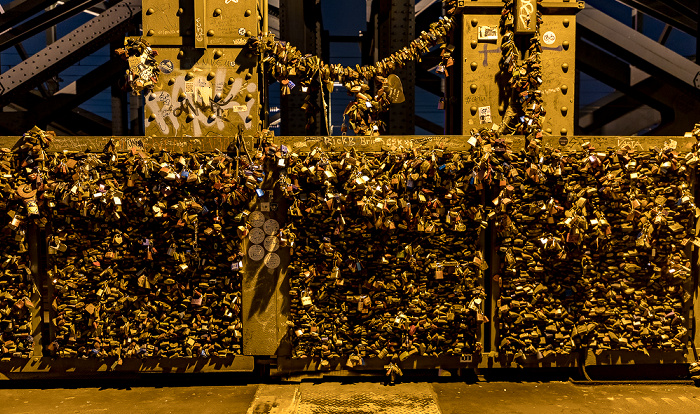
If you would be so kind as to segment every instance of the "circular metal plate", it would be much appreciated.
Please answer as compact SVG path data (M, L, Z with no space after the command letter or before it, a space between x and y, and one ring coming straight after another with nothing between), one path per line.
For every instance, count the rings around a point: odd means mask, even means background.
M265 255L265 251L263 247L259 245L254 245L249 248L248 254L251 260L258 261L262 260Z
M280 260L281 262L279 255L275 253L268 253L265 257L264 262L266 266L270 269L274 269L280 266Z
M254 227L262 227L265 221L265 217L263 213L259 211L255 211L250 214L249 219L249 224Z
M278 250L279 248L279 239L275 236L269 236L265 238L264 242L264 246L266 250L270 252L274 252Z
M263 242L265 238L265 234L261 228L255 227L250 230L249 235L249 240L254 244L259 244Z
M265 222L263 227L265 231L266 234L271 235L269 236L275 235L279 232L279 228L280 228L279 224L276 220L272 219L270 219Z

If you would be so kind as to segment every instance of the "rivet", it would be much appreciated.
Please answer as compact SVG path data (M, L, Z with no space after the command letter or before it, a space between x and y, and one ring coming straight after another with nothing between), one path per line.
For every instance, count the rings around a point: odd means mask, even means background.
M155 33L156 32L152 29L151 29L147 31L147 36L153 36Z
M501 112L501 114L505 112L505 107L502 103L500 106L499 104L498 110L500 114Z
M180 92L180 94L178 96L179 100L181 100L181 101L186 99L187 97L185 93L184 92Z
M471 44L472 49L476 49L478 45L478 42L476 40L472 40L474 41L471 41L470 46Z
M562 107L561 108L561 112L565 115L566 115L568 111L568 107L564 106Z
M168 80L168 85L170 86L174 85L175 81L175 80L176 79L172 78Z
M216 8L213 13L213 16L217 17L221 15L222 14L222 10L220 8Z
M253 97L254 96L250 93L248 93L247 95L246 93L245 99L246 101L250 101Z
M188 113L186 117L186 121L189 122L191 122L194 118L194 116L190 113Z
M475 93L477 89L477 85L476 84L472 84L471 86L470 84L470 89L472 93Z
M471 69L474 71L476 70L478 66L477 62L472 62L470 65Z
M568 86L565 84L564 84L560 86L562 93L565 94L568 92Z
M475 115L477 111L477 107L473 106L470 109L470 110L473 116L474 115Z
M155 120L156 118L154 114L150 114L148 118L149 121L151 122Z
M552 133L552 129L550 128L546 128L545 131L547 134L551 134Z
M211 37L214 36L214 32L213 30L209 30L207 33L207 36Z
M184 52L183 50L179 50L177 54L177 58L182 58L184 56Z
M214 58L217 59L221 58L223 56L223 52L220 50L216 50L214 53Z
M179 8L176 13L177 16L181 16L184 12L183 8Z
M475 18L471 20L471 23L473 27L476 27L478 24L478 20Z
M229 77L228 82L229 85L234 83L235 79L233 77Z
M568 28L570 24L570 20L567 18L566 17L563 21L563 26Z
M216 75L215 72L212 71L208 73L207 78L208 80L212 80Z
M251 16L252 13L250 9L246 9L244 13L244 16L247 17Z
M560 132L561 132L561 135L566 135L568 134L568 130L566 128L562 128Z
M568 50L570 46L570 45L569 41L564 41L562 44L563 48L566 50Z
M150 15L156 12L155 11L153 8L148 8L150 9L147 9L146 14L148 15Z
M563 63L561 66L563 71L566 72L568 72L569 67L568 63Z
M186 80L190 80L194 77L194 73L190 71L191 72L187 72L185 78Z
M245 118L245 122L248 123L252 121L252 117L250 115Z

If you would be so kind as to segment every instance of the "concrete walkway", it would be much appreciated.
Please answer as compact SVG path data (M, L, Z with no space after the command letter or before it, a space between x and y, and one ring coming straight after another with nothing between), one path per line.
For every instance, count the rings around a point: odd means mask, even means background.
M376 414L412 413L423 414L501 413L516 414L550 414L627 413L642 414L665 413L700 413L700 388L688 385L577 385L567 382L528 383L482 382L471 384L456 382L424 383L405 383L389 386L374 382L343 383L333 382L282 384L273 385L265 384L166 386L130 386L126 384L115 386L94 387L84 384L78 388L63 388L55 382L44 386L52 388L6 388L18 383L0 383L0 413L16 414L44 412L57 413L177 413L194 414L217 413L266 414Z

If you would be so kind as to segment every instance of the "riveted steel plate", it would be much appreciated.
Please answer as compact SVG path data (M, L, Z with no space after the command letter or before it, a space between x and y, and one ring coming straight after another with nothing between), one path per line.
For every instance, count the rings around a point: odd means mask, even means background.
M501 124L505 111L503 92L497 82L500 70L501 50L500 14L464 14L463 67L463 112L464 132L481 125ZM544 135L569 136L573 134L574 120L576 18L574 14L544 14L539 33L542 49L542 77L543 83L539 88L543 95L543 106L547 112L543 126ZM468 8L471 13L473 8ZM572 8L572 12L578 11Z
M145 96L145 124L147 136L235 136L241 127L245 135L253 134L259 126L259 88L255 57L248 56L247 52L238 48L211 48L202 50L191 48L158 48L158 58L162 73L153 93ZM177 57L181 50L183 55ZM171 73L164 73L172 69Z
M153 45L178 45L197 44L201 47L244 45L248 36L257 36L258 13L256 0L199 0L184 2L177 0L145 0L143 4L143 28L144 38Z

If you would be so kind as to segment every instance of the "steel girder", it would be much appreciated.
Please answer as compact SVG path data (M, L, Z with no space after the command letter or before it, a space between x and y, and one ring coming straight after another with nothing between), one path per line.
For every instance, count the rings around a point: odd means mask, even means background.
M0 15L0 33L11 27L22 22L28 17L33 15L56 3L56 0L15 0L7 5L0 7L3 11Z
M691 35L695 36L698 25L698 0L685 0L681 1L675 0L617 0L627 5Z
M680 88L684 88L700 97L700 66L694 62L682 56L598 10L588 7L578 14L578 32L580 37L603 49L608 51L664 82L671 83Z
M627 98L620 98L593 112L593 123L587 130L592 131L612 121L614 117L618 117L635 109L644 104L660 112L662 119L661 124L652 131L651 135L659 135L670 134L681 135L693 125L696 120L695 116L700 109L700 99L695 89L690 87L671 83L661 82L653 76L639 81L634 81L632 75L632 68L629 63L585 41L579 41L578 46L578 69L627 95ZM649 126L640 124L640 129ZM613 106L615 111L609 111Z
M115 58L103 64L48 98L43 98L31 93L18 95L13 102L25 109L25 116L17 116L12 122L0 122L0 126L14 134L21 134L29 129L35 124L48 124L53 123L62 125L64 130L72 131L74 128L65 124L67 119L64 115L71 110L110 86L126 68L126 64L122 60ZM101 125L94 125L89 123L79 122L75 124L71 122L70 125L80 125L84 133L91 134L99 134L98 131L103 132ZM70 117L70 121L75 121L81 115L75 114Z
M123 36L126 28L133 19L140 17L141 5L140 0L123 0L62 38L31 57L25 60L0 76L0 105L8 104L16 95L26 92L108 43L113 37Z
M73 0L57 6L25 22L11 28L4 33L0 35L0 50L3 50L25 40L38 33L45 30L50 27L89 8L98 3L102 3L102 0Z

